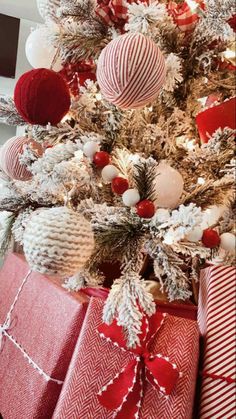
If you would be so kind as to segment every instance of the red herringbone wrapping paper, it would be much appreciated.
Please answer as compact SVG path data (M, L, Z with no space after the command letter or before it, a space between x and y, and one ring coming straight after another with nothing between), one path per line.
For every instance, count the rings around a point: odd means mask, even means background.
M114 412L107 410L99 404L97 394L101 388L111 380L133 357L131 353L124 352L119 348L101 338L96 330L101 323L103 304L102 300L92 298L90 302L81 332L66 378L58 403L53 416L54 419L113 419ZM149 348L154 352L157 351L170 358L170 362L175 362L179 370L183 372L183 377L180 378L168 399L148 384L144 396L140 415L141 419L191 419L198 363L198 322L167 315L163 325L159 331L153 347Z
M204 338L204 352L203 375L201 392L200 413L199 419L231 419L235 418L236 410L235 372L236 346L235 334L236 328L236 309L235 305L236 299L236 276L234 267L220 266L212 266L201 271L198 317L200 331Z
M73 296L41 274L32 273L22 291L12 313L10 326L8 332L21 346L31 358L47 375L63 382L67 371L83 321L88 300L86 296ZM62 386L52 381L48 381L31 365L21 352L7 336L3 336L2 344L0 352L0 412L4 419L48 419L52 417ZM7 314L22 281L29 269L23 257L15 254L9 254L0 273L0 326L4 323Z

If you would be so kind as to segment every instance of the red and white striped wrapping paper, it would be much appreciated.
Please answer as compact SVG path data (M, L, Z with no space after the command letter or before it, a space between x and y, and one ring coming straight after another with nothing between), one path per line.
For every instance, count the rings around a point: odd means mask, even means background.
M198 317L198 321L201 334L204 339L204 358L203 363L201 397L199 419L231 419L235 418L236 412L235 364L236 350L236 281L235 268L227 266L212 266L201 271Z
M101 388L111 380L130 360L134 359L134 355L130 352L123 351L101 337L96 331L102 320L103 300L96 298L91 298L81 332L63 387L54 415L52 419L113 419L114 411L108 410L100 404L97 395ZM169 357L170 361L176 363L178 369L184 375L180 378L168 399L147 383L142 402L139 419L191 419L198 363L198 347L199 335L197 321L167 315L163 325L159 331L151 348L152 353L158 352ZM123 419L129 419L128 415Z

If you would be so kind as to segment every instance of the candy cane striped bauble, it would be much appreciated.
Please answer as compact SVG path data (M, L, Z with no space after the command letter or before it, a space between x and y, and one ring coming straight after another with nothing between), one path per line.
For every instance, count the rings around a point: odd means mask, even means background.
M0 167L7 176L12 179L26 181L24 180L29 180L33 175L27 170L26 166L22 165L19 160L19 156L23 153L24 145L28 144L33 143L34 149L35 147L39 153L41 150L41 146L33 141L33 140L23 136L18 138L17 136L10 139L1 147L0 152Z
M39 13L44 20L46 20L49 18L53 19L55 18L57 14L57 10L60 6L60 0L37 0L37 5Z
M57 275L64 277L73 275L83 267L91 255L94 247L94 238L91 225L83 216L74 211L65 207L51 208L36 210L32 215L25 229L23 239L23 243L26 259L31 269L44 274L53 275Z
M157 97L164 83L166 74L165 63L164 57L159 49L152 40L139 33L130 33L132 34L121 35L110 42L103 50L98 60L97 73L97 79L102 93L107 101L114 104L122 109L133 109L142 107L151 102Z

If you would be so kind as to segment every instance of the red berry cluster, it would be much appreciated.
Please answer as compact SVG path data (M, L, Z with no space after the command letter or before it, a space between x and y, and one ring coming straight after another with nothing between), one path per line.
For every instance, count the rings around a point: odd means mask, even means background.
M145 218L152 218L155 212L155 207L152 201L151 201L147 199L137 202L136 207L137 213L140 217ZM120 176L116 176L112 178L111 183L111 187L113 192L119 195L123 195L125 192L129 190L129 185L128 180ZM93 162L96 166L100 168L104 168L105 166L109 165L110 161L110 154L104 151L99 151L95 153L93 158Z

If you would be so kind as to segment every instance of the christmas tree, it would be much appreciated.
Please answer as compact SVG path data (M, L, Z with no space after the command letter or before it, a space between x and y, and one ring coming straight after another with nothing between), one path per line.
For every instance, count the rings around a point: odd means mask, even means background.
M147 258L152 265L156 281L171 301L190 298L199 276L199 269L207 261L218 261L222 264L233 263L235 245L234 224L234 196L235 78L235 30L234 0L199 0L142 2L75 0L47 0L46 7L38 5L46 23L33 32L27 48L28 58L35 69L21 77L16 86L14 98L4 97L0 98L0 121L12 125L27 125L25 137L15 137L2 146L0 159L1 175L4 179L0 194L0 209L8 212L1 243L2 254L7 250L12 236L23 247L27 261L32 269L43 273L62 276L68 288L78 290L86 286L101 286L105 281L101 267L104 262L119 262L122 275L113 282L104 310L104 322L111 323L115 317L123 327L129 346L134 346L139 342L142 314L152 315L156 307L142 276L142 266ZM43 56L39 45L44 45Z

